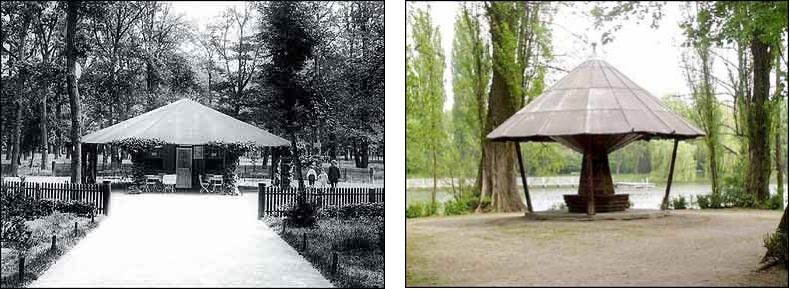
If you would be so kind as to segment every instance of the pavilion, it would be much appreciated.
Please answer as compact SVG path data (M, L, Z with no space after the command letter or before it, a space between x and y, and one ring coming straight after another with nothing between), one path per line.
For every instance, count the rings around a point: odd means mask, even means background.
M671 139L675 140L666 190L661 208L665 210L671 185L677 149L679 140L691 139L705 135L702 131L664 106L660 100L639 86L607 62L593 57L580 64L537 98L490 132L486 137L493 141L511 141L515 143L528 210L532 214L532 208L519 144L523 141L546 142L557 142L583 154L582 169L577 195L563 195L569 212L593 215L598 212L624 211L628 206L628 195L615 194L608 162L608 154L636 140Z
M97 144L107 144L128 139L153 140L161 144L141 154L136 161L143 162L147 173L177 174L176 188L191 188L199 186L198 176L208 172L222 172L229 161L224 150L212 144L223 143L249 143L263 147L289 146L290 142L255 126L236 119L189 99L182 99L82 137L83 182L91 183L96 181Z

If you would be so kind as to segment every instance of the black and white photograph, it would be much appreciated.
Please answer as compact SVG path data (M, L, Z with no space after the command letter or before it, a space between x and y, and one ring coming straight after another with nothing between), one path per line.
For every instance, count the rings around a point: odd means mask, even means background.
M477 1L415 1L405 4L406 177L405 232L405 286L412 287L788 287L788 117L788 1L690 1Z
M307 287L384 288L384 115L384 2L126 1L2 1L2 37L0 102L2 179L0 218L0 287Z

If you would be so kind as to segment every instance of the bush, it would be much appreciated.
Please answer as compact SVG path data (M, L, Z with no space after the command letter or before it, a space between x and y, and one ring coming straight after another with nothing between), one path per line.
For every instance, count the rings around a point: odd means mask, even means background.
M411 218L424 217L435 215L438 209L438 205L433 205L433 206L429 203L421 203L417 204L409 205L406 210L406 214L407 218Z
M773 195L772 195L764 202L763 203L762 208L774 210L783 209L784 207L784 203L783 194L781 193L777 193Z
M362 218L352 222L345 220L336 219L332 220L321 220L321 227L325 230L321 235L330 244L332 250L340 251L341 252L355 250L362 250L367 251L379 248L378 243L379 235L377 222L383 223L383 218Z
M461 195L457 195L454 199L444 203L444 215L459 215L471 213L475 210L479 203L479 198L471 193L462 191Z
M320 209L319 216L321 218L332 218L336 217L342 219L350 219L364 217L384 217L384 202L379 202L377 203L362 203L333 206L327 206Z
M687 209L688 207L688 203L685 197L681 195L678 196L672 199L671 204L671 208L676 210L683 209Z
M312 227L316 222L319 209L317 205L311 202L296 202L284 206L283 213L285 216L284 223L290 226L297 227Z
M25 218L19 216L4 217L0 223L0 243L2 243L4 247L12 248L20 250L25 249L26 245L31 237L31 232L25 223Z
M763 263L776 264L783 264L786 270L788 266L788 235L778 230L771 234L766 235L764 239L764 245L767 250L766 254L763 259Z
M697 195L697 204L700 209L713 209L724 208L724 200L720 194L709 194L705 195Z

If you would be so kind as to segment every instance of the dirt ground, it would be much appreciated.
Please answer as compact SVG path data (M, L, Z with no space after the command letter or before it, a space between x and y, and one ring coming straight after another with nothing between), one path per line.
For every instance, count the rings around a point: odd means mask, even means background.
M753 286L788 287L788 271L783 269L771 269L761 272L755 272L764 253L763 236L775 230L783 211L745 210L692 210L688 211L673 211L671 216L662 218L625 221L529 221L521 214L493 214L411 219L407 221L406 286L687 286Z

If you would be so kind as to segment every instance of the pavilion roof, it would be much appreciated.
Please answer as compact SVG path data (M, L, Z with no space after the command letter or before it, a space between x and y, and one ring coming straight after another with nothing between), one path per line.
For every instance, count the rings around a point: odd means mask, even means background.
M128 138L156 139L173 144L199 145L214 142L234 143L241 142L251 142L260 146L288 146L290 142L255 126L239 120L189 99L182 99L169 104L82 137L82 143L107 143Z
M627 136L632 140L657 138L676 139L687 139L705 135L702 131L663 105L660 100L638 85L607 62L599 59L589 59L575 68L545 92L497 127L486 136L490 139L504 141L564 141L560 139L574 136L615 135Z

